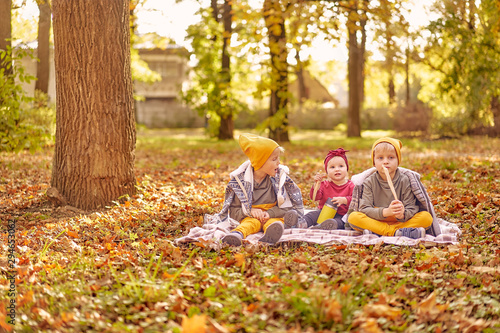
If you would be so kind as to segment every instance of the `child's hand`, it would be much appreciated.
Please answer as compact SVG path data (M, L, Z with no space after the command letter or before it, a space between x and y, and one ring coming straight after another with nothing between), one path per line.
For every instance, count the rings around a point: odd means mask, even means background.
M403 219L404 217L404 207L401 201L397 200L393 200L390 205L387 209L389 214L391 214L387 216L393 216L397 218L398 219Z
M320 172L318 172L313 178L315 182L319 182L323 181L323 179L327 176L324 173Z
M332 197L331 199L332 203L336 205L337 207L343 204L346 204L347 206L347 198L345 197Z
M252 208L251 211L252 218L253 217L257 219L261 222L261 224L265 223L270 218L269 213L260 209Z

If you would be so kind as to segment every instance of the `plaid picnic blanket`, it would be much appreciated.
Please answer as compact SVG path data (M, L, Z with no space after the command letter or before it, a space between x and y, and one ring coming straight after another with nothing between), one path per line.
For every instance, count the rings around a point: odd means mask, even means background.
M346 245L351 244L374 245L381 243L408 246L422 245L427 247L442 244L458 244L458 237L463 233L457 225L444 220L436 216L428 195L420 181L420 175L410 170L399 168L404 172L409 175L412 180L412 187L418 200L426 210L430 212L433 217L433 222L424 238L416 240L404 237L369 235L364 235L360 232L350 229L348 225L346 230L323 230L298 228L286 229L277 244L284 243L298 243L303 242L315 244L331 245L335 244ZM221 221L219 214L205 214L203 226L192 228L187 235L174 240L176 244L199 243L210 249L219 250L224 246L220 240L240 223L229 217ZM375 168L371 168L351 178L356 185L349 211L343 218L346 223L348 215L359 202L360 190L364 179L375 171ZM260 232L249 236L243 240L243 244L257 244L264 233Z
M416 240L405 237L400 237L369 235L364 235L357 231L351 230L323 230L294 228L285 230L283 235L277 244L284 243L291 243L304 242L314 244L321 244L326 245L341 244L345 245L352 244L375 245L381 242L388 244L409 246L413 246L421 244L427 247L442 244L457 244L461 231L457 225L438 218L437 220L441 229L441 234L434 236L427 234L425 238ZM191 228L188 235L175 239L175 244L201 243L207 248L215 250L219 250L226 245L221 242L222 238L240 223L230 218L223 223L207 223L200 227ZM243 240L243 245L248 244L259 244L258 240L264 235L260 232L249 236Z

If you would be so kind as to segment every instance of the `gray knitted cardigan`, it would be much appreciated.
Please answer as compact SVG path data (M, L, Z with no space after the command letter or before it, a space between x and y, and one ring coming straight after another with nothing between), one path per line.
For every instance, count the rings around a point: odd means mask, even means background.
M252 208L253 182L253 168L248 160L230 174L231 178L226 187L224 201L222 209L218 214L210 215L205 215L205 223L219 223L227 221L229 214L229 208L235 196L236 195L241 202L243 211L249 216ZM288 175L289 169L285 165L280 165L276 176L270 178L278 200L278 207L285 209L290 208L296 210L299 216L299 222L297 227L301 227L305 220L303 219L304 211L302 196L300 189Z
M419 211L427 211L431 214L433 221L431 225L426 229L426 233L436 237L441 234L441 230L438 219L435 213L432 202L424 186L420 180L420 174L414 171L400 167L399 166L399 171L410 179L410 185L419 205ZM349 214L354 211L359 211L359 205L363 190L363 183L365 179L376 171L374 167L354 176L350 179L355 183L355 187L353 191L352 200L347 213L344 217L344 221L346 222L346 229L353 229L347 221Z

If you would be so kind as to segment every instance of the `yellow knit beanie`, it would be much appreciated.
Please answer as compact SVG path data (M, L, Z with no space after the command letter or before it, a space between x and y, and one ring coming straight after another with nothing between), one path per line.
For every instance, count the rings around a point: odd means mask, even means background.
M401 141L400 140L388 137L384 137L375 141L373 145L372 146L371 156L373 164L374 166L374 150L376 146L380 143L385 142L390 144L395 148L398 160L398 164L402 163L401 162L401 149L403 145Z
M276 148L280 147L276 142L268 138L248 133L242 133L239 137L239 144L241 148L245 154L249 159L254 169L257 170L261 168Z

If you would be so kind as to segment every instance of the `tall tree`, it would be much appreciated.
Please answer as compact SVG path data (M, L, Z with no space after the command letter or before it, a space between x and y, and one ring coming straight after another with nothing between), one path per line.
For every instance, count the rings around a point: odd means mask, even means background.
M368 2L365 0L351 0L347 9L348 48L349 55L348 64L348 81L349 89L348 98L349 102L347 120L347 137L361 137L361 131L360 112L363 104L364 96L364 70L365 60L366 38L367 8Z
M37 56L39 60L37 67L37 80L35 84L35 89L47 94L49 85L50 61L50 37L51 15L51 9L48 0L41 0L37 2L39 10L38 35L38 39Z
M221 6L217 0L212 0L210 8L200 8L201 21L188 27L187 39L191 39L192 53L196 58L197 64L193 69L194 74L190 83L190 87L183 92L183 100L207 120L207 132L212 136L222 140L232 139L234 130L234 116L248 107L241 97L241 86L233 84L234 79L242 76L241 62L245 62L247 58L239 59L231 55L243 46L233 47L230 42L233 34L234 13L240 13L244 11L241 6L246 6L246 1L236 2L229 0L225 0Z
M500 136L500 109L498 101L500 96L500 8L498 0L482 0L477 7L477 2L473 0L444 0L435 4L434 10L440 17L429 24L428 28L431 32L425 58L420 60L440 74L439 86L442 99L447 100L447 104L442 107L445 111L442 116L447 118L446 124L454 124L453 133L464 133L471 130L478 131L485 131L492 135Z
M133 102L131 71L129 13L129 0L88 1L82 0L53 0L53 8L57 110L55 151L51 184L70 205L83 209L93 209L107 205L124 195L131 195L135 193L135 182L134 167L136 135Z
M409 36L408 29L409 27L402 12L403 8L402 4L406 0L380 0L380 5L372 9L374 23L378 27L375 31L375 39L381 39L382 44L380 50L385 58L385 70L388 75L388 82L387 86L388 94L388 100L389 104L393 104L396 100L396 87L394 81L395 74L397 69L400 65L404 56L402 51L403 45L399 45L397 41ZM405 63L408 64L408 57Z
M12 26L11 25L12 16L11 12L12 6L12 0L0 0L0 50L5 52L10 51L11 47ZM6 78L12 73L12 68L9 61L10 57L6 58L0 58L0 69L4 69Z
M263 9L265 22L268 32L270 59L271 94L270 98L269 119L268 127L269 129L269 137L274 140L280 142L289 142L288 123L288 64L287 59L288 55L285 22L284 8L281 0L265 0Z
M230 58L229 46L232 34L232 0L224 0L222 11L222 18L223 32L222 36L223 40L222 50L221 71L221 84L223 89L221 89L221 102L220 123L218 139L223 140L233 139L234 126L233 115L234 111L228 101L229 97L228 94L231 83Z

